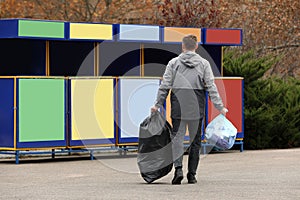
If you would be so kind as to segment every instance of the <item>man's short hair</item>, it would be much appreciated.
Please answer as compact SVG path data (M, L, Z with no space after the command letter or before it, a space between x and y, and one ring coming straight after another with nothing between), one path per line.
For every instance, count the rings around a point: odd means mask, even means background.
M197 45L197 37L195 35L189 34L191 35L185 35L187 36L183 37L182 42L186 50L195 50Z

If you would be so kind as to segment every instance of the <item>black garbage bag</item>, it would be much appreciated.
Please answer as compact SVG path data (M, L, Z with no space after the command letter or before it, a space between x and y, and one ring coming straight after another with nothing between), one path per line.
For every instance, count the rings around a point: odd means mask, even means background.
M168 174L172 169L173 164L172 155L171 130L172 131L171 125L167 122L164 116L160 112L156 112L151 114L151 116L146 118L140 125L139 132L139 140L137 160L138 166L142 177L147 183L151 183L156 180Z

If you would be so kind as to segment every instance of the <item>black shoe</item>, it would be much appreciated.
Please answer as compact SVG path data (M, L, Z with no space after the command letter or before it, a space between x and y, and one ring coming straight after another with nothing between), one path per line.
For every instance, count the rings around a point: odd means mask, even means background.
M195 175L191 174L188 173L187 176L188 182L189 184L193 184L197 183L197 181L195 177Z
M183 173L182 168L178 168L175 170L175 174L173 180L172 179L172 184L181 184L181 182L183 179Z

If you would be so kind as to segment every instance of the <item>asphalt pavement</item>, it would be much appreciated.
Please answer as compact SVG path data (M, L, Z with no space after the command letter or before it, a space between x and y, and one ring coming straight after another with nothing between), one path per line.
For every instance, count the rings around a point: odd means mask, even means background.
M300 200L300 149L245 151L241 153L235 150L213 153L206 155L202 155L197 175L198 183L193 185L187 183L186 177L180 185L171 185L174 171L151 184L147 184L139 174L135 152L130 152L125 157L113 152L96 154L96 160L90 160L89 155L58 156L54 159L47 157L29 157L21 158L19 165L14 164L14 158L0 157L0 199L6 200L13 199L29 200L40 199L87 199L106 199L131 200L140 199L155 200L159 199L186 200L191 199L222 200ZM186 175L187 156L184 156L184 172Z

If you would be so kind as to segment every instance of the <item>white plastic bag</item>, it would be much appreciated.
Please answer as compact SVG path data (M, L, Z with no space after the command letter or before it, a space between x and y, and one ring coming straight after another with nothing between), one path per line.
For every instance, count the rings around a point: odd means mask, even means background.
M222 150L231 149L234 144L236 137L237 133L237 129L234 126L224 115L220 114L210 122L207 126L205 130L205 137L208 143Z

